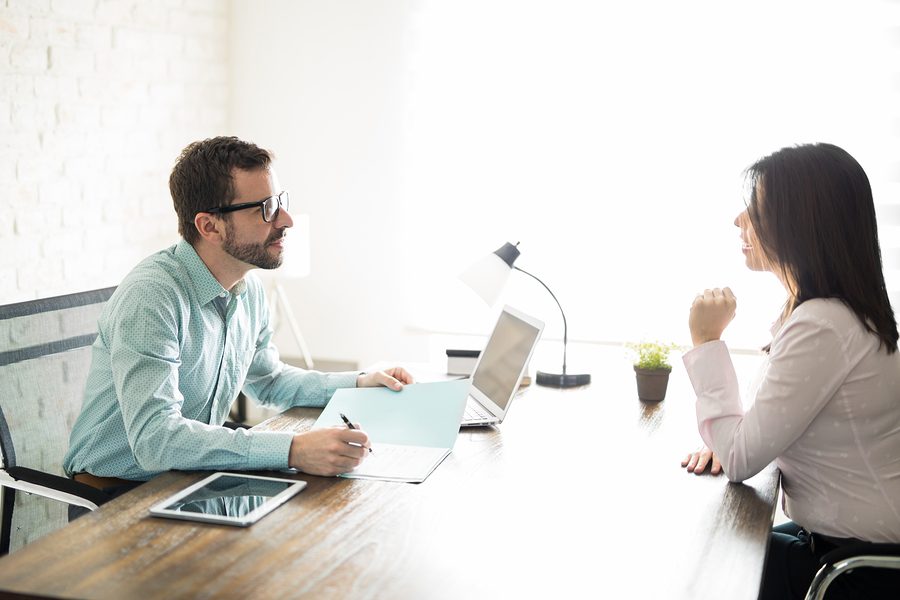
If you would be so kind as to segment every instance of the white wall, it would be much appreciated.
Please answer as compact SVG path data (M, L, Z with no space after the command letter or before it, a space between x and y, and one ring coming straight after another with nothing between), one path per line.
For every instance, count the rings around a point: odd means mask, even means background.
M570 339L615 340L654 337L687 342L686 313L696 290L731 284L741 301L738 320L726 332L739 347L760 347L784 297L773 277L746 271L732 219L742 208L740 171L760 156L789 144L822 141L840 144L860 160L872 179L880 215L900 214L900 44L896 38L900 4L882 1L802 0L729 3L701 0L692 3L486 0L321 1L233 0L232 129L282 155L281 182L294 193L296 209L311 214L312 275L288 286L314 355L370 361L382 358L419 359L434 352L421 331L485 332L494 315L454 278L469 262L508 241L522 241L520 266L547 281L567 311ZM503 300L545 319L544 346L563 335L557 307L543 289L525 277L513 275ZM882 223L883 245L900 249L900 236Z
M279 158L276 164L282 186L292 191L292 211L311 215L311 275L286 284L301 326L315 357L359 360L363 365L381 359L416 359L424 356L424 339L403 334L403 281L417 276L403 267L403 249L394 247L399 225L401 140L406 80L404 60L412 1L376 2L357 0L336 2L273 0L263 3L247 0L232 2L232 131L274 151ZM295 352L289 337L277 339L284 355Z
M141 258L178 240L177 225L168 190L168 175L180 150L192 140L224 132L227 116L228 4L223 0L170 0L149 2L133 0L0 0L0 269L0 304L117 284Z

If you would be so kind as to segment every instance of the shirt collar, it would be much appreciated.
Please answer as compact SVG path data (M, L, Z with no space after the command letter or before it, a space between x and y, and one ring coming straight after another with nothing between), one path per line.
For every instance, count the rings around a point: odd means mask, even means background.
M211 301L218 296L227 296L228 292L211 273L192 245L182 238L177 244L175 250L175 256L184 266L193 284L200 305L204 305ZM232 293L236 296L241 296L246 293L247 283L242 279L233 288Z
M773 339L779 332L784 324L784 316L779 316L771 325L769 330L771 335Z

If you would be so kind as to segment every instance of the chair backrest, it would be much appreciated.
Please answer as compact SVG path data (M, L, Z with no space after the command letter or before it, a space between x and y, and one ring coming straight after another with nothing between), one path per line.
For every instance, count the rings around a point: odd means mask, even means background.
M15 466L26 467L62 476L62 460L68 447L69 435L81 408L85 384L91 361L91 346L97 335L98 317L115 288L114 287L0 306L0 449L4 469ZM4 536L9 536L10 553L67 523L67 504L4 488Z

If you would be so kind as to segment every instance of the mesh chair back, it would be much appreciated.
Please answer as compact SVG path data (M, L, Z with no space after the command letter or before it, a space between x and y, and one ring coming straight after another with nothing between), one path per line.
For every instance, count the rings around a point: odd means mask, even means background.
M99 314L115 288L107 288L51 298L0 306L0 448L4 468L21 466L63 476L62 461L68 446L70 432L81 408L85 384L91 361L91 345L96 337ZM10 553L67 523L67 504L4 487L4 536L9 535Z

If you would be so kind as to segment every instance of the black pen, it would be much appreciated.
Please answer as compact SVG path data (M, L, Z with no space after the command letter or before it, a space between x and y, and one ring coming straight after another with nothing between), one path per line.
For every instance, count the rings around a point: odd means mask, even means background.
M357 430L356 429L350 421L343 413L339 413L340 416L349 429L353 430ZM370 446L368 449L370 453L372 452L372 448ZM351 444L354 445L359 445L357 444Z

